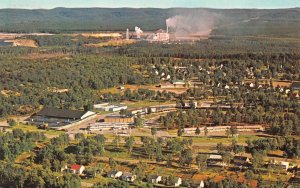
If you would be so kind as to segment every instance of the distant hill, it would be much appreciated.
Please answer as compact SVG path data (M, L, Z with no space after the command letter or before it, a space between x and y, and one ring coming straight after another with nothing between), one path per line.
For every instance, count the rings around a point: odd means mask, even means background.
M56 8L49 10L42 9L34 10L12 9L0 9L0 31L5 32L52 32L56 33L65 32L88 31L125 31L127 27L133 30L134 26L138 26L145 30L156 30L160 28L166 28L166 19L177 15L194 14L195 19L204 12L214 16L214 29L213 34L222 35L279 35L300 36L300 8L288 9L262 10L256 9L228 9L224 10L218 9L206 9L196 8L192 9L182 8L160 9L150 8L137 9L129 8Z

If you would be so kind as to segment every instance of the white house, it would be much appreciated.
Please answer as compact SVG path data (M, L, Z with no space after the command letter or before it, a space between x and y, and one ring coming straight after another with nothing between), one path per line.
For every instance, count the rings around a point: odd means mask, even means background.
M74 164L70 166L70 172L74 174L78 174L81 175L85 169L86 168L82 165Z
M122 176L123 172L121 171L114 170L107 173L107 175L108 177L113 178L118 178Z
M208 159L207 161L208 165L221 166L228 166L228 164L223 161L223 159L222 155L218 155L214 154L213 155L209 155Z
M130 182L134 182L136 178L136 175L132 175L134 174L128 172L124 172L121 177L122 180L125 181Z
M148 182L153 184L157 184L162 181L162 176L154 175L148 177Z
M289 168L289 162L283 161L279 161L273 160L275 161L272 161L268 164L271 165L273 167L278 167L283 170L287 171Z
M202 179L198 187L199 188L204 188L205 186L204 181L203 183Z
M176 177L174 185L174 187L179 187L182 183L182 179L180 177Z

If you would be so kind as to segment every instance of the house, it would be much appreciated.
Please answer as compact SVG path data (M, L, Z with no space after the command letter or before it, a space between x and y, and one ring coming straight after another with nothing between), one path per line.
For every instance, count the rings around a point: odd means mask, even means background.
M83 120L95 115L95 113L90 111L69 110L67 109L49 108L45 108L34 114L27 120L29 123L34 124L39 126L47 124L50 128L55 127L59 127Z
M298 176L294 176L296 177L291 177L288 182L290 183L288 184L297 185L299 186L300 184L300 177ZM295 186L291 187L291 188L295 188L293 187Z
M250 159L248 157L242 156L234 156L233 160L234 164L239 165L248 165L250 163Z
M173 80L172 83L174 86L174 88L185 88L186 84L184 80Z
M116 89L124 90L126 88L122 85L121 85Z
M68 167L69 166L65 165L61 167L61 172L62 172L68 169Z
M223 159L222 155L210 154L212 155L209 155L207 162L208 165L215 166L220 166L224 167L222 166L227 166L228 164L224 162L223 163Z
M131 116L137 116L138 114L143 115L148 114L149 113L149 109L147 108L143 108L139 109L134 109L129 111L129 112Z
M122 176L123 172L122 171L112 170L113 171L109 171L107 174L107 177L112 178L120 178Z
M182 179L180 177L176 177L174 180L174 187L179 187L182 183Z
M296 90L300 90L300 82L293 82L291 85L291 89Z
M150 175L148 178L148 183L157 184L162 181L162 176L154 175Z
M124 172L121 177L122 180L125 181L130 182L134 182L135 178L136 180L136 175L132 175L134 174L128 172Z
M191 88L195 88L204 89L205 88L205 84L203 82L197 81L190 81L189 84L190 89Z
M205 186L204 182L203 181L202 179L198 187L196 188L204 188Z
M287 171L289 167L289 162L281 161L271 161L269 164L269 166L273 167L271 168L277 168L275 169Z
M82 165L74 164L72 165L71 165L69 170L70 170L71 173L81 175L85 169L86 168Z

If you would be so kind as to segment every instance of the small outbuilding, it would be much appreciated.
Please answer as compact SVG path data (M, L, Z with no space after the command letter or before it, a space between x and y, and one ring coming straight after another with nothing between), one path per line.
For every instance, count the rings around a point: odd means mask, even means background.
M248 157L242 156L234 156L233 160L234 164L239 165L248 165L250 163L250 159Z
M122 180L125 181L130 182L134 182L136 178L136 175L132 175L134 174L128 172L124 172L121 177Z
M107 174L107 177L112 178L120 178L122 176L123 172L122 171L112 170L113 171L109 171Z
M157 184L162 181L162 176L154 175L150 175L148 178L148 183Z

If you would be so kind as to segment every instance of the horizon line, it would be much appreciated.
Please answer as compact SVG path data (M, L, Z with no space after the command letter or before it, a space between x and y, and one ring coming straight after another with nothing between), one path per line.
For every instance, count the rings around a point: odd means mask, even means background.
M68 9L109 9L203 9L222 10L271 10L290 9L299 9L300 7L287 7L269 8L263 7L265 8L241 8L243 7L235 8L222 8L204 7L167 7L163 8L159 7L56 7L52 8L11 8L0 8L0 10L52 10L61 8Z

